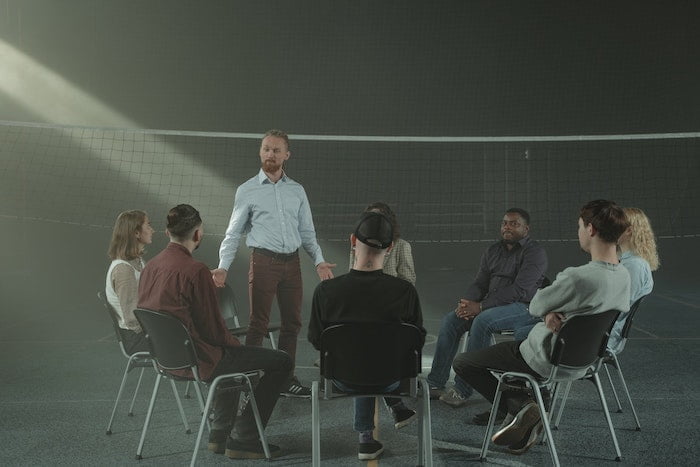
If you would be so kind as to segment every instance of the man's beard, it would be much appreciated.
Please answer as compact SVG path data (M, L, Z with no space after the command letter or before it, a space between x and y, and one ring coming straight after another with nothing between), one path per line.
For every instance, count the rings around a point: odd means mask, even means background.
M278 171L282 168L282 163L279 163L273 160L265 160L262 164L263 171L270 173L274 173Z
M502 234L501 233L502 241L506 244L512 245L518 243L521 239L516 235L511 233L510 237L507 238Z

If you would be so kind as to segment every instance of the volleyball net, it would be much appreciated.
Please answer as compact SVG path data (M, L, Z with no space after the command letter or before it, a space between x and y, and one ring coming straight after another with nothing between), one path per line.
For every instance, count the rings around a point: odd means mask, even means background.
M700 172L700 133L679 134L535 137L421 137L290 135L292 156L285 167L288 175L306 187L319 240L346 241L360 212L371 202L384 201L396 210L403 238L417 242L457 242L490 241L496 238L501 217L507 208L520 207L530 211L532 232L538 239L554 241L574 239L579 206L592 199L612 199L624 206L638 206L648 214L659 237L683 237L700 235L700 218L696 215L700 197L696 182ZM262 134L194 132L98 128L6 122L0 122L0 216L111 228L118 213L128 209L146 209L155 227L162 230L167 209L179 203L189 203L201 211L209 235L224 235L237 186L256 174L260 165L258 150Z

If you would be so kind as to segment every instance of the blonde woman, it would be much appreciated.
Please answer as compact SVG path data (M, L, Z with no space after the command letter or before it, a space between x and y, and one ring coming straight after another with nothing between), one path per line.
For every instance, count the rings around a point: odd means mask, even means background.
M108 251L108 255L112 260L106 276L105 293L108 301L117 313L125 350L129 354L140 351L148 350L140 325L134 315L133 311L137 306L139 277L144 266L143 257L145 246L151 243L154 230L151 226L147 214L139 210L124 211L117 217Z
M631 278L630 305L643 296L651 293L654 284L652 274L660 266L656 245L655 237L649 219L641 209L630 207L623 209L630 225L619 239L620 261L628 270ZM624 342L620 336L627 317L627 313L621 313L612 330L608 344L608 348L616 354L622 351L624 347Z

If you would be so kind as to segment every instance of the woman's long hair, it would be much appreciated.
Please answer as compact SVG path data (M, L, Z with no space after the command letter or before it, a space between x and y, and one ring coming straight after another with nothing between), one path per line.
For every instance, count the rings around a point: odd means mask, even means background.
M628 241L630 250L648 262L652 271L657 270L660 265L657 249L655 237L650 221L644 212L640 209L632 207L625 207L624 211L630 225L631 230L631 234Z
M144 252L143 246L137 239L136 234L141 231L141 228L146 219L147 214L143 211L137 210L131 210L120 213L115 223L110 244L108 251L108 255L112 260L121 259L129 261L142 256Z

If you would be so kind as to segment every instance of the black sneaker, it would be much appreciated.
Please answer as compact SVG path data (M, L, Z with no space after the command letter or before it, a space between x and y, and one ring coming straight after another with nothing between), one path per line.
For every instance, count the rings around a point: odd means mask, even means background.
M486 426L488 423L491 411L485 411L477 414L472 418L472 422L476 425L482 426ZM496 419L494 425L503 423L506 416L506 412L498 411L496 415Z
M527 437L522 440L518 445L512 446L508 446L507 450L510 454L521 455L527 452L530 448L532 446L538 442L541 436L543 429L543 422L540 420L531 430Z
M491 437L495 445L508 446L513 446L517 448L526 444L534 428L541 420L538 406L533 402L529 402L523 406L519 412L515 416L512 421L503 427Z
M383 445L379 442L375 440L371 440L370 442L364 443L359 443L358 454L358 460L373 460L377 458L383 451Z
M296 376L292 377L287 388L283 390L280 394L287 397L307 398L311 398L311 388L302 385L299 381Z
M262 443L258 440L241 440L229 438L226 443L225 455L232 459L265 459L265 454ZM278 457L281 451L279 446L268 443L268 447L271 457Z
M223 430L212 429L210 432L208 442L208 450L213 452L217 454L223 454L225 451L228 438L231 430Z
M416 411L408 408L404 407L406 406L396 409L390 408L395 424L395 428L398 429L402 428L410 423L417 415Z

